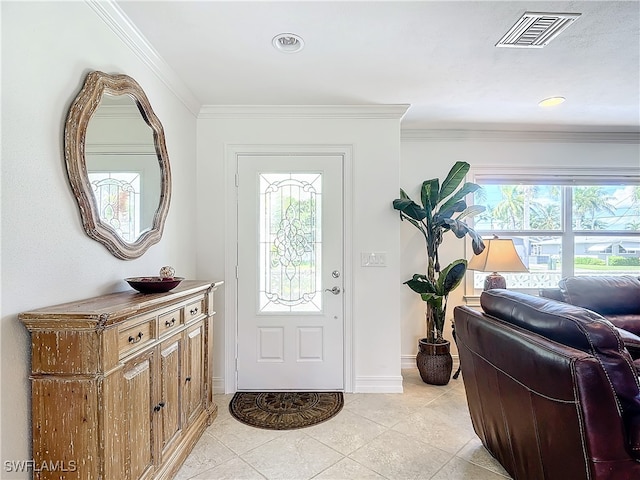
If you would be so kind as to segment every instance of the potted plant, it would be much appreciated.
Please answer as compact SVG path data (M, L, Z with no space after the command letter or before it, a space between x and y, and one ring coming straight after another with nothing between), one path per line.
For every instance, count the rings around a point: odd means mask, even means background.
M467 261L459 258L441 270L438 249L442 242L444 233L451 231L458 238L463 238L467 235L471 238L474 254L480 254L484 249L484 241L464 220L485 211L485 207L476 205L467 206L465 196L481 188L476 184L468 182L461 185L470 167L467 162L456 162L441 185L438 179L427 180L422 183L421 194L422 206L414 202L401 188L400 198L393 201L394 209L399 210L401 220L407 220L422 233L426 243L427 263L427 274L414 274L412 278L404 283L421 296L426 305L425 311L426 321L426 337L419 341L419 352L417 358L417 365L424 382L439 385L447 384L450 378L452 367L449 341L443 338L443 333L448 295L461 283L467 268Z

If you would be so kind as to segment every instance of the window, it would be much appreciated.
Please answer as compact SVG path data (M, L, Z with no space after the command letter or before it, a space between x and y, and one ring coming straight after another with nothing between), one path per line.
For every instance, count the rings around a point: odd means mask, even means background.
M537 175L476 173L473 181L483 187L475 195L474 202L487 207L486 211L475 219L474 229L486 239L494 235L512 239L523 262L529 269L528 273L504 273L509 288L525 290L556 286L562 277L577 275L640 275L640 178L637 171L633 174L624 176L588 175L563 175L541 176ZM486 272L473 272L473 290L482 289Z

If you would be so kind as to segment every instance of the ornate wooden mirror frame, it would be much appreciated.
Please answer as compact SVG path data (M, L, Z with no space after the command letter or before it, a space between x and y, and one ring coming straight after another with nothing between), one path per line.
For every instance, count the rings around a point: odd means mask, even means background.
M171 174L163 127L153 110L143 90L135 80L125 75L111 75L98 71L93 71L87 75L84 85L68 111L64 134L64 145L66 165L71 188L77 200L84 229L88 236L102 244L116 257L126 260L138 258L152 245L158 242L161 238L170 203L171 191ZM114 96L128 95L133 99L144 121L151 128L155 150L160 169L160 192L158 206L151 223L151 227L141 232L135 241L129 242L122 238L115 229L101 219L97 201L90 182L85 154L87 127L92 116L102 101L103 94Z

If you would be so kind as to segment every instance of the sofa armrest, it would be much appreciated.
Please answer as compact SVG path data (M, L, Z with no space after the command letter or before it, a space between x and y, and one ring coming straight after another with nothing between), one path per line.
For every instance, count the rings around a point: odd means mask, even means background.
M551 288L540 288L539 291L539 295L542 297L548 298L559 301L564 301L563 297L562 292L559 287L553 287Z
M634 360L640 358L640 337L631 332L619 327L614 327L618 332L626 348L629 352L631 356Z

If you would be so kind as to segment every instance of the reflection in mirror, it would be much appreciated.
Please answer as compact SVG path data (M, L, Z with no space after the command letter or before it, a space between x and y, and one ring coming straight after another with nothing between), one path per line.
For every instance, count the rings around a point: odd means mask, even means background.
M170 200L170 171L162 126L153 112L144 92L134 80L124 75L108 75L101 72L91 72L69 112L65 129L65 154L70 183L77 199L85 231L92 238L103 244L118 258L131 259L139 257L152 245L160 240Z
M101 221L110 226L126 242L133 243L138 239L141 233L151 228L155 212L159 205L160 196L161 174L150 127L143 120L133 99L127 95L116 97L105 94L89 122L86 135L85 153L87 172Z

